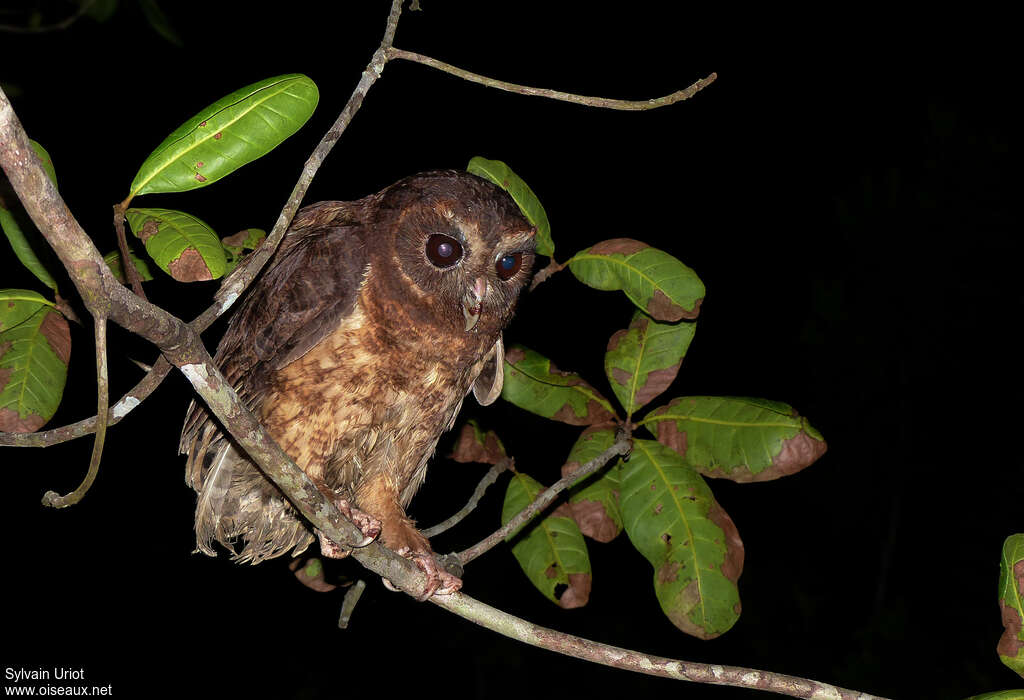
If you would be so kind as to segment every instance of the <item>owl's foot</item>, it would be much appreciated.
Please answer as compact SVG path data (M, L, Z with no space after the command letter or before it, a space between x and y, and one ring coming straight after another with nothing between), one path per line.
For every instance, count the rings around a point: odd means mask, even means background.
M403 547L395 552L403 557L411 559L426 576L427 580L425 588L416 598L421 602L425 601L435 594L451 594L461 589L463 583L461 579L442 568L432 551L414 551L407 547ZM386 587L393 591L400 591L385 577L382 581Z
M337 496L333 500L336 506L342 514L357 527L364 536L364 540L354 545L357 548L365 547L377 539L381 532L381 524L379 520L350 504L347 499ZM341 559L348 556L351 552L351 548L337 543L325 536L320 530L316 529L315 531L320 542L321 552L325 557Z

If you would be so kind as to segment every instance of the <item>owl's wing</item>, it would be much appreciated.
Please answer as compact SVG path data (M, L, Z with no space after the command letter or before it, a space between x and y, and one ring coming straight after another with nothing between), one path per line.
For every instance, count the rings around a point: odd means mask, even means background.
M363 237L363 222L358 215L363 209L360 202L322 202L301 210L267 269L255 283L233 317L218 347L215 360L227 379L251 409L258 405L270 374L300 357L337 328L344 316L352 311L368 263ZM179 450L189 453L207 417L205 409L194 402L186 419ZM191 462L198 455L190 455L190 483L198 487Z

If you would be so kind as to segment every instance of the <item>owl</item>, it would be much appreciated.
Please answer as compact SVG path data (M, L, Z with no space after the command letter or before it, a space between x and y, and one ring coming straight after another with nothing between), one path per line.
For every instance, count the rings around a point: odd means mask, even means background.
M427 594L457 590L462 582L436 565L428 542L404 510L425 479L428 462L442 433L451 428L464 398L471 390L480 404L491 404L500 393L503 379L503 333L533 266L535 231L506 192L477 176L457 171L432 171L405 178L378 193L353 202L323 201L301 209L271 261L242 301L217 349L215 360L240 397L299 468L370 538L378 536L387 547L414 560L428 576ZM298 556L319 536L322 554L338 557L349 552L314 531L202 406L191 405L178 450L187 455L186 481L198 493L195 524L198 551L215 556L214 541L226 546L236 561L255 563L287 553Z

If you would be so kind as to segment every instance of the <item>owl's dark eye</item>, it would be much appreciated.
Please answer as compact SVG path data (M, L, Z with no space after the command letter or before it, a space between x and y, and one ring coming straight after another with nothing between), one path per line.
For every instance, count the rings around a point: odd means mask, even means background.
M431 263L440 268L446 268L451 266L458 262L462 257L463 251L462 245L455 239L449 236L441 234L433 234L428 238L425 249L426 254Z
M495 267L498 277L503 280L508 280L518 272L522 265L522 252L505 255L505 256L497 260Z

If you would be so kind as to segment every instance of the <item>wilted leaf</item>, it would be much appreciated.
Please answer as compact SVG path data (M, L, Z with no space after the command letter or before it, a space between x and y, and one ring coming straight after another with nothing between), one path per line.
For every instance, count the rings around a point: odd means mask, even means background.
M661 442L680 453L687 463L706 476L729 479L738 482L765 481L795 473L810 465L826 451L827 446L821 434L791 407L785 403L749 398L696 396L676 398L664 406L654 410L639 422Z
M122 283L126 282L124 271L121 260L121 254L117 251L113 251L103 256L104 261L110 269L115 278ZM141 281L149 281L153 279L152 273L146 261L140 258L133 253L129 253L139 275Z
M553 256L554 246L547 215L539 200L527 184L502 161L490 160L478 156L471 159L467 167L468 172L484 178L501 187L510 194L530 223L537 228L536 241L536 253L550 257Z
M623 527L621 511L618 500L620 481L620 458L616 457L608 465L576 482L569 490L570 497L569 502L573 518L583 534L599 542L609 542L619 535ZM592 426L585 429L570 451L567 462L562 468L562 477L566 476L601 454L615 443L616 433L615 423L605 426Z
M32 300L14 301L9 298L0 304L6 306L12 319L22 314L9 304L35 306L35 311L20 322L0 332L0 431L13 432L33 432L43 426L57 410L66 380L71 341L68 324L61 314L47 305Z
M592 580L589 558L583 537L573 520L559 513L560 508L551 515L534 519L505 539L512 545L512 550L523 571L540 592L563 608L573 608L585 605L589 597ZM507 489L502 514L503 524L529 505L545 487L527 475L514 472Z
M654 441L635 439L630 459L622 464L620 497L625 529L632 543L654 567L655 592L663 611L678 628L689 634L705 639L716 637L728 630L738 620L740 603L736 582L742 570L744 549L733 522L717 503L704 480L672 450Z
M549 359L522 346L514 346L507 351L505 357L505 373L502 397L521 408L545 417L575 425L587 425L603 422L614 418L614 410L609 402L603 396L576 374L559 370Z
M640 309L659 321L676 321L696 318L705 293L704 286L694 271L672 256L643 242L624 238L603 241L574 255L568 262L570 270L583 283L600 290L621 290Z
M264 80L235 91L203 110L172 133L147 157L131 185L130 196L159 192L182 192L211 184L242 166L266 154L298 130L312 114L318 102L318 91L314 82L304 75L290 74Z
M476 462L490 464L495 464L507 456L505 449L501 441L493 430L483 431L475 420L469 420L463 425L453 450L449 457L459 463Z
M224 274L226 266L225 252L215 232L206 224L194 216L179 211L163 209L133 209L126 210L125 214L132 231L145 245L147 252L160 268L179 281L186 282L216 279Z
M998 643L997 648L1001 661L1024 678L1024 534L1014 534L1006 539L1003 546L1000 564L999 601L1004 631Z
M261 229L252 228L243 230L231 236L223 238L221 242L226 254L226 274L232 272L248 251L254 250L266 239L266 232Z
M628 329L617 331L609 341L605 358L605 370L614 393L630 416L666 390L676 378L682 361L694 336L696 324L692 322L679 322L675 324L658 323L642 312L636 311Z
M0 227L9 241L15 255L22 264L46 286L56 291L57 287L55 280L46 268L33 248L29 237L24 233L11 211L6 208L4 200L0 198ZM34 235L33 239L41 242L41 237Z

